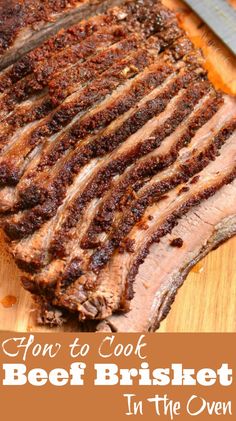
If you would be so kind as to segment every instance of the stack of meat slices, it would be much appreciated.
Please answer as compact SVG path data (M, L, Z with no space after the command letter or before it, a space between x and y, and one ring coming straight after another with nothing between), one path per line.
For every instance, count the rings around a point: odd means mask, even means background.
M197 51L179 26L175 15L157 0L99 2L96 8L91 9L95 2L87 2L87 11L91 16L57 33L2 71L0 75L0 202L1 222L11 253L19 267L24 271L22 279L24 287L34 295L40 308L40 322L51 325L59 324L72 315L80 320L82 329L121 331L153 331L167 314L177 291L193 265L213 248L236 233L236 100L216 91L207 78L201 53ZM78 2L68 2L76 8Z

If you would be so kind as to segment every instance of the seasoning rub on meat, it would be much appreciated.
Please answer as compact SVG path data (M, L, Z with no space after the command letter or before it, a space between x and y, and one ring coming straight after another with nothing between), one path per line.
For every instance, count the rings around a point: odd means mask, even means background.
M195 48L178 24L177 17L158 0L130 0L39 2L24 1L21 5L12 0L4 12L0 30L1 71L0 76L0 205L1 223L11 254L23 272L22 281L25 288L33 293L39 309L39 321L48 325L60 324L72 316L78 318L81 330L116 331L153 331L167 314L178 289L182 284L192 266L212 249L236 233L236 103L235 99L216 90L208 79L201 52ZM7 28L14 28L10 34Z

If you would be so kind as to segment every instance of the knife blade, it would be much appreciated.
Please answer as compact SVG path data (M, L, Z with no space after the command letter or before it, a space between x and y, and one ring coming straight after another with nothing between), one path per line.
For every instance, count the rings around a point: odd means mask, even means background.
M192 10L196 12L201 18L214 32L235 55L236 53L236 10L225 0L184 0L184 2L190 6Z

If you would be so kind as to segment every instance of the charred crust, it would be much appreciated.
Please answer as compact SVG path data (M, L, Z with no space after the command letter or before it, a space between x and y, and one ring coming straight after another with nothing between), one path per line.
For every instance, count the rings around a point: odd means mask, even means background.
M191 189L187 186L183 186L185 187L180 188L180 191L179 189L178 195L182 195L180 194L185 193L189 191Z
M195 184L200 180L200 176L198 175L196 176L195 176L191 179L190 184Z
M182 238L174 238L174 239L170 241L170 245L171 247L182 248L183 244L184 244Z

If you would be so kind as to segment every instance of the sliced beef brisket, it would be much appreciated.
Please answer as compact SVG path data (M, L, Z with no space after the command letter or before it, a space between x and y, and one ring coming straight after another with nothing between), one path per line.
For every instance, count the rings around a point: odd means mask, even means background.
M107 332L153 332L159 327L160 323L168 314L178 291L182 285L191 269L205 256L211 251L236 234L236 204L235 200L236 192L236 185L235 181L224 187L212 197L204 201L182 218L172 232L150 247L150 252L141 266L135 280L134 287L135 294L130 306L130 312L123 314L119 312L102 321L91 321L73 325L73 330ZM59 326L70 318L71 314L49 304L37 296L38 320L41 324L52 326ZM183 245L173 251L171 244L174 238L181 238Z
M154 331L159 328L160 323L168 314L175 297L177 293L193 266L213 249L236 234L236 219L235 215L236 209L236 181L224 187L211 198L204 201L192 211L188 212L186 216L182 217L178 225L173 229L172 233L161 239L159 243L155 243L150 247L150 251L143 264L139 267L139 272L135 280L134 289L135 294L131 304L129 313L113 315L105 321L98 324L95 329L99 331L128 332L141 332ZM180 237L184 245L181 248L173 250L170 244L173 239Z
M27 53L40 45L52 35L57 34L60 29L69 29L75 23L96 14L104 12L110 6L119 5L123 0L55 0L43 1L39 0L35 1L29 0L25 0L21 2L14 0L9 0L6 4L2 2L0 6L1 21L0 28L0 55L1 59L0 68L1 70L5 68L23 57Z
M95 320L93 325L96 330L129 331L154 330L167 312L178 288L183 282L192 264L218 244L235 233L236 119L236 100L216 91L208 79L201 53L197 51L178 25L176 16L157 0L120 0L69 2L44 2L40 10L28 0L18 7L11 1L0 28L0 50L3 55L3 67L15 49L21 58L0 73L0 205L1 225L7 237L10 251L19 267L24 271L23 286L37 296L42 309L41 321L50 325L59 324L72 314L82 321ZM38 46L24 55L20 47L23 38L37 42ZM12 25L12 34L6 34L6 25ZM53 14L55 23L47 23ZM17 12L21 20L16 24ZM129 311L128 315L116 314ZM23 50L30 51L26 44Z
M236 153L235 134L228 139L222 148L220 156L218 157L201 172L200 181L189 189L182 189L186 184L176 187L169 191L176 183L169 185L168 179L168 196L162 195L166 193L166 181L159 175L160 181L153 181L149 187L150 181L140 191L138 197L131 202L130 209L126 210L108 238L92 255L86 264L82 257L79 265L82 276L64 292L64 282L61 282L63 294L59 290L59 295L64 305L72 309L78 308L82 318L105 318L113 311L122 309L127 310L127 302L133 298L132 291L132 286L139 266L148 253L150 245L169 233L177 223L179 218L192 207L197 205L203 199L209 197L225 184L232 181L236 174ZM192 168L191 162L187 172L183 171L184 179L193 176L205 164L200 151L201 160L196 159L198 169ZM111 273L108 268L120 268L116 277L114 271L111 281ZM113 253L114 249L122 245L121 253ZM217 172L219 173L217 182L215 181ZM183 181L181 174L179 183ZM129 250L123 255L123 250ZM94 272L100 274L94 277ZM137 223L142 220L142 225Z

